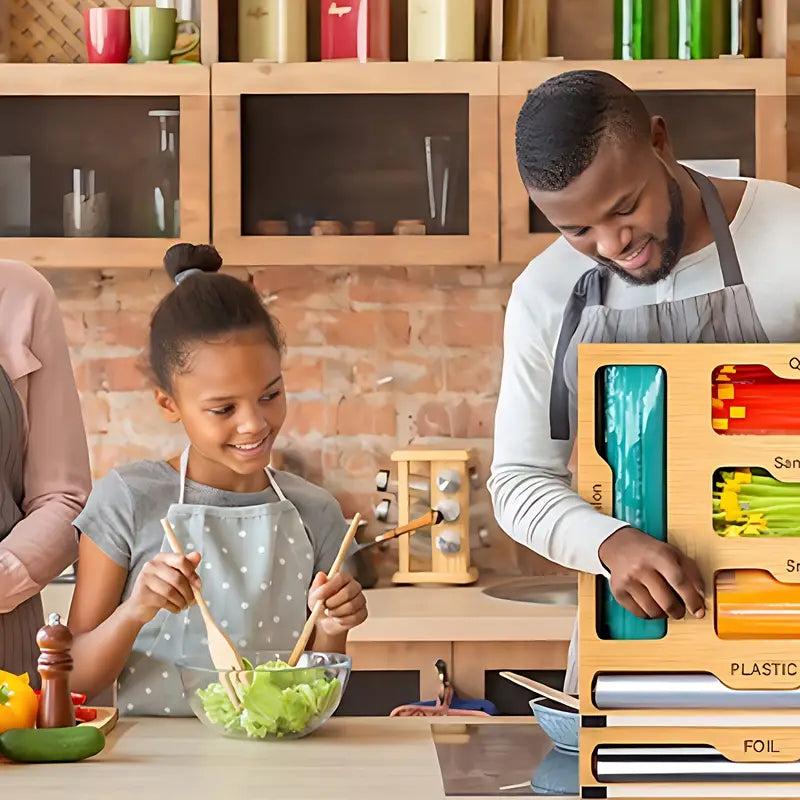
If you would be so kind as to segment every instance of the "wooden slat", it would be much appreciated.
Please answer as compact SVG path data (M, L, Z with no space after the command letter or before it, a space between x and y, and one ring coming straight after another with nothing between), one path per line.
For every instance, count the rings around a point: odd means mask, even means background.
M318 62L285 64L247 63L219 63L212 66L212 92L216 95L299 93L351 94L356 93L435 93L467 93L473 96L497 96L498 65L490 62L443 63L403 62L373 62L366 64L351 62Z
M175 65L154 63L137 64L22 64L0 64L0 95L10 96L19 95L63 96L69 95L138 96L208 96L210 89L210 72L208 67L196 64Z

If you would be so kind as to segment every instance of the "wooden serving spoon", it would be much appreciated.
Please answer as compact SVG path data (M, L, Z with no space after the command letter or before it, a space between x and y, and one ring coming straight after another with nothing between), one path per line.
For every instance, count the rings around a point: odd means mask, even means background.
M363 550L406 534L412 534L421 528L440 524L444 519L442 512L437 509L433 509L424 515L404 525L384 533L367 542L361 543L356 547L355 552L359 552Z
M300 635L287 663L292 667L296 666L312 633L317 620L324 608L324 600L319 600L315 605ZM327 575L328 580L335 577L345 559L348 549L356 534L361 515L357 512L353 518L349 528L342 542L336 558Z
M579 711L579 700L570 695L539 682L512 672L502 671L499 676L555 701L576 711Z
M241 710L241 702L239 697L240 675L227 670L245 670L246 667L232 640L215 622L206 603L199 590L192 584L192 592L206 626L209 651L214 667L220 671L220 680L236 710ZM185 554L168 520L163 518L161 522L170 545L176 554L185 557Z

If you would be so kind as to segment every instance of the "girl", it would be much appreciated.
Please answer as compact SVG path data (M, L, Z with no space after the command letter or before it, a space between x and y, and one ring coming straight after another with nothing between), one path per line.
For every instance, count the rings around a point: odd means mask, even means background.
M165 267L177 285L160 303L151 319L149 356L156 401L169 421L182 423L190 443L181 456L168 461L142 461L113 470L96 484L75 525L80 534L78 578L68 622L74 635L72 688L90 696L118 681L117 703L123 715L191 715L174 662L183 656L207 655L205 628L193 599L190 583L200 587L217 622L242 650L291 651L307 617L307 610L320 598L327 604L308 646L320 651L345 652L347 631L367 619L366 603L359 584L346 572L326 581L347 526L338 504L327 492L291 474L269 470L270 451L285 419L286 405L281 369L282 343L275 323L250 285L218 272L222 262L214 247L178 244L166 252ZM167 516L187 556L173 555L160 524Z

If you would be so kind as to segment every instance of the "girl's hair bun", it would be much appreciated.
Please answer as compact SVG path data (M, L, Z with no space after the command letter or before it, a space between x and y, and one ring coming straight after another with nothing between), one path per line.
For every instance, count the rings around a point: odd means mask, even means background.
M169 248L165 254L163 261L165 269L172 281L177 282L177 276L190 270L200 271L208 273L214 273L219 271L222 265L222 259L215 247L208 244L195 245L188 243L178 243Z

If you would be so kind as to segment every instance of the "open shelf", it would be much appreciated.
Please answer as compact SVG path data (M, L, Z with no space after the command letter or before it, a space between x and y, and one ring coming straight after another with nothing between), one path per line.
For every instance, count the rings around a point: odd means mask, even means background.
M550 60L537 62L505 62L499 65L501 222L501 261L524 264L548 247L558 237L535 212L521 182L517 169L514 144L516 120L528 91L550 77L573 69L599 69L610 73L641 93L650 111L665 117L679 159L739 158L741 174L785 182L787 175L786 109L786 63L784 59L721 58L712 60L606 61L595 62ZM696 112L702 122L690 121L689 107Z
M336 265L383 264L455 264L496 262L498 257L497 104L497 66L489 63L325 63L279 65L219 63L212 67L214 241L227 261L238 265L297 264ZM393 234L398 220L422 220L426 227L424 235ZM345 235L310 235L316 221L342 222ZM434 141L427 165L425 136L450 137L449 153L440 160L438 143ZM354 222L371 224L367 234L351 235ZM260 235L267 220L276 235ZM436 221L430 218L430 189ZM438 225L445 207L445 226Z
M0 115L16 122L0 130L0 243L4 257L23 260L38 267L158 267L168 246L180 240L208 241L210 226L209 179L209 69L198 65L0 64ZM75 201L75 186L86 195L83 202Z

